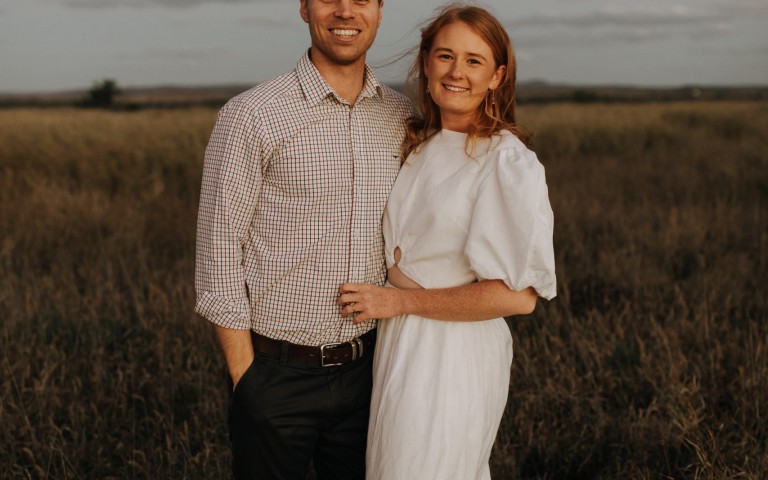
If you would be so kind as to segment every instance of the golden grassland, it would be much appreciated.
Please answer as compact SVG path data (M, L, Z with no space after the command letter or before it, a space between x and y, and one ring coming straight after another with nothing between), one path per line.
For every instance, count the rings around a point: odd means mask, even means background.
M510 319L516 350L509 401L491 461L494 479L768 478L768 340L766 297L768 250L768 102L691 102L687 103L591 105L557 104L523 107L520 120L535 133L533 147L545 165L556 222L558 298L541 303L534 314ZM172 479L228 478L230 460L226 424L225 366L206 322L193 315L194 235L203 151L217 112L201 109L118 112L71 109L0 109L0 478L103 479L145 478Z

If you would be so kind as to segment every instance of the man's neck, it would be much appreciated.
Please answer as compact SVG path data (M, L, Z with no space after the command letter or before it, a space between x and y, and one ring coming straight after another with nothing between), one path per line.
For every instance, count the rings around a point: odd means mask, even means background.
M321 55L317 55L315 58L311 58L314 65L325 80L338 95L346 100L353 106L364 86L365 78L365 59L361 58L359 61L349 65L344 65L332 64L324 59Z

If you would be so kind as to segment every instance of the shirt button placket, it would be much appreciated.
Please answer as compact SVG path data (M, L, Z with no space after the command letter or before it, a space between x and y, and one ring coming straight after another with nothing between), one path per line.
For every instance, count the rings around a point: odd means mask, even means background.
M353 185L352 214L350 219L349 244L349 280L353 282L357 282L361 280L359 273L360 240L359 229L360 210L361 206L362 160L360 156L359 133L356 123L356 109L353 105L349 110L350 141L352 148Z

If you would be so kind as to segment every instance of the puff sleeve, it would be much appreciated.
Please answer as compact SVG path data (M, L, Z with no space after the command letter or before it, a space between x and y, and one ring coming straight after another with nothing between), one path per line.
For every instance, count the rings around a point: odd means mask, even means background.
M556 283L553 244L554 217L549 201L544 168L533 152L520 145L490 153L481 172L476 200L472 213L465 252L471 267L479 280L501 279L511 289L518 291L533 287L539 296L549 300L556 296Z

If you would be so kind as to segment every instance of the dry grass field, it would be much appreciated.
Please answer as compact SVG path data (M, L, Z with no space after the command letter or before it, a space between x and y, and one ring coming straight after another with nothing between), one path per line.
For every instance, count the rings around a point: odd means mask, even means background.
M555 219L559 297L541 304L533 315L510 319L516 348L508 408L491 461L495 479L768 479L768 272L768 102L690 102L657 104L554 104L522 108L521 121L534 132L534 148L546 167ZM59 109L0 109L0 479L224 479L229 475L224 366L207 324L193 314L194 233L203 151L217 112L211 108L122 112Z

